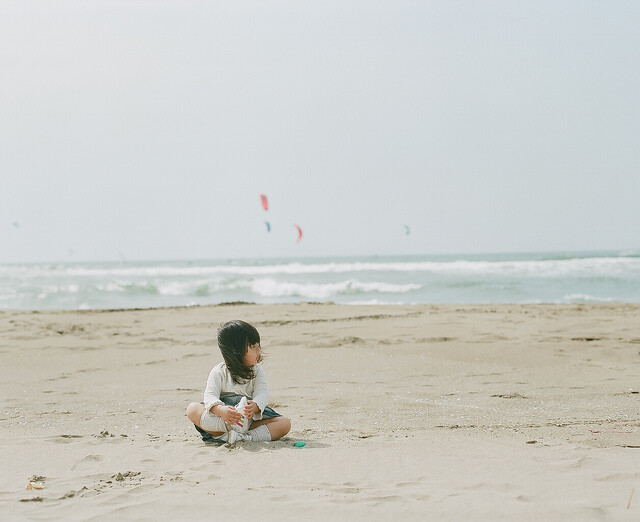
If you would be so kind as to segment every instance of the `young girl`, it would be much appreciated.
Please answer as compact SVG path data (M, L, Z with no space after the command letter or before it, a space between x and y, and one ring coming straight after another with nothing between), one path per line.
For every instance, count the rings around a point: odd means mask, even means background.
M187 416L202 435L204 441L226 442L231 445L241 439L255 442L276 440L287 434L290 429L290 421L267 406L268 396L268 389L265 372L258 363L262 361L259 332L251 325L239 319L225 323L218 331L218 344L224 360L211 370L204 394L204 403L191 403L187 408ZM247 400L243 415L249 420L249 431L240 427L242 416L235 407L245 396Z

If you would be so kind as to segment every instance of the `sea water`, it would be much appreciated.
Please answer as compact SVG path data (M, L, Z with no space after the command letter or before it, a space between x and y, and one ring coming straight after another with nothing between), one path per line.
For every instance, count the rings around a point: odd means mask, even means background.
M636 252L598 252L594 253L567 253L373 257L179 261L23 264L0 265L0 309L102 309L205 305L232 302L274 303L331 302L348 304L489 303L573 303L640 302L640 254Z

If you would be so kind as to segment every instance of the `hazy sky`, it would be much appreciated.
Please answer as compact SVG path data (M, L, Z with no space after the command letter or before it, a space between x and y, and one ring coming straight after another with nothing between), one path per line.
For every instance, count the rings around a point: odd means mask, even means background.
M640 248L640 3L607 1L332 1L44 1L2 0L0 8L0 262L74 260L225 258L252 256L403 254ZM261 191L269 196L271 209L266 213L259 204ZM297 245L294 222L304 229L304 239ZM271 221L271 234L262 221Z

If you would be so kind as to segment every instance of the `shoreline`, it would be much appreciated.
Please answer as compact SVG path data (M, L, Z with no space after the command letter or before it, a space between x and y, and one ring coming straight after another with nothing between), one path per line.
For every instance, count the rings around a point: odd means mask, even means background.
M183 305L127 307L93 308L82 309L78 308L73 309L59 308L50 309L46 308L32 308L28 309L12 308L0 309L0 314L23 313L43 314L50 313L98 313L160 311L202 309L226 307L230 308L239 307L298 307L302 306L319 307L323 306L353 308L397 308L401 307L418 308L454 308L462 310L466 309L489 308L540 307L577 308L586 307L602 308L613 307L636 307L640 309L640 302L614 301L590 302L573 302L569 303L555 302L496 302L470 303L466 302L452 303L445 302L441 303L340 303L332 301L303 301L287 303L264 303L248 301L230 301L218 303Z
M631 491L640 492L640 418L638 411L640 360L640 304L354 305L305 303L288 305L234 304L141 309L0 311L0 377L5 398L0 417L0 463L7 472L0 478L0 511L10 518L56 518L81 519L119 515L130 518L197 516L233 516L240 504L248 513L268 505L280 519L321 518L386 520L400 516L415 520L427 512L436 518L505 519L635 519L640 511L640 498L630 498ZM292 432L281 441L213 447L202 442L184 414L187 403L201 398L209 369L221 360L215 344L215 327L230 318L242 318L257 326L262 338L271 395L269 404L292 421ZM28 491L24 487L31 477L43 477L44 489ZM292 446L299 439L308 443L303 449ZM261 471L238 474L237 469Z

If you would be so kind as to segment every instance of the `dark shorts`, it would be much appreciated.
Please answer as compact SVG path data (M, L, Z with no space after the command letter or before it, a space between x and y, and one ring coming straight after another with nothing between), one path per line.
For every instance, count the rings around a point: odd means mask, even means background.
M195 429L200 433L204 442L211 442L220 444L224 444L224 442L214 438L213 436L194 424ZM220 398L226 405L235 406L241 401L242 395L237 394L235 395L228 395ZM262 413L262 419L275 418L273 417L278 417L282 416L267 405Z

